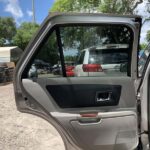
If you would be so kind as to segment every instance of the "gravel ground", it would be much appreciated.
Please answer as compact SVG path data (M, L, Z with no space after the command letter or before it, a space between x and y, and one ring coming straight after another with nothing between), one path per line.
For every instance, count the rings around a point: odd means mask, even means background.
M4 86L0 86L0 150L64 150L64 146L61 138L58 133L49 123L42 119L38 117L28 114L21 113L16 110L15 102L14 98L13 89L13 85L9 84Z

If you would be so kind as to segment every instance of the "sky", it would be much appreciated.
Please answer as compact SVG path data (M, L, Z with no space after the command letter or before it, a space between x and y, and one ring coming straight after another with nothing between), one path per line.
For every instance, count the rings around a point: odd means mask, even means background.
M32 0L0 0L0 16L11 16L16 19L15 20L18 26L19 25L21 24L21 23L26 21L27 22L32 21ZM48 14L49 10L52 6L55 0L34 0L35 2L35 10L36 22L40 24L46 17Z
M0 0L0 16L12 16L15 20L18 27L21 23L26 21L27 22L32 21L32 0ZM35 2L35 10L36 22L40 24L48 14L49 10L52 6L53 5L55 0L34 0ZM148 16L150 16L146 11L146 7L147 3L148 0L143 0L144 2L138 6L136 10L137 10L139 15L140 15L144 18ZM149 31L150 27L150 21L146 23L145 23L142 28L141 37L141 42L144 42L145 40L146 34L148 29Z

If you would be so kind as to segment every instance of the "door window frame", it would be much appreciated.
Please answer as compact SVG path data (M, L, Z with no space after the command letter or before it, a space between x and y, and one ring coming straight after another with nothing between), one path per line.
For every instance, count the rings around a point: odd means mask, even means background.
M129 48L131 48L131 50L128 54L129 59L128 64L129 66L127 72L127 76L131 77L132 72L131 68L132 56L133 47L134 39L134 33L132 28L126 24L121 23L117 23L115 24L110 22L108 23L88 23L90 24L86 23L71 23L61 24L57 24L50 28L46 35L40 43L37 48L34 52L34 53L31 57L29 61L25 67L22 73L21 79L23 78L27 78L28 76L28 72L30 68L30 67L32 64L39 51L40 51L42 47L46 42L53 32L57 33L56 34L56 36L59 52L60 56L60 60L62 69L63 76L61 77L67 77L66 72L64 56L62 44L60 33L60 29L58 28L63 27L80 26L86 26L84 27L89 26L94 27L104 25L111 25L120 26L118 27L122 26L128 28L130 32L132 37L131 38L131 43L129 43Z

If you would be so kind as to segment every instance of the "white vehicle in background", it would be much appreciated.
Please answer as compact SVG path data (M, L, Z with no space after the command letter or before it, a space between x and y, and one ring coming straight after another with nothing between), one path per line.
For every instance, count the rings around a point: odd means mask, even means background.
M113 73L115 76L116 74L125 75L127 74L127 69L128 55L129 45L127 44L107 44L96 47L92 47L82 50L78 58L77 65L75 66L74 71L75 76L100 76L111 75L112 77Z

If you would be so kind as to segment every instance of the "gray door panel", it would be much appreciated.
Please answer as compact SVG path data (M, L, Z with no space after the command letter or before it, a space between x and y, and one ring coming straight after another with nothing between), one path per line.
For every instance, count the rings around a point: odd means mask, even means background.
M66 78L58 79L40 79L35 82L29 79L23 79L22 81L24 90L30 94L42 107L46 109L46 110L65 130L67 130L68 134L78 146L84 149L89 150L93 150L106 149L110 150L114 149L118 150L121 148L126 150L131 149L136 147L138 143L138 133L137 122L135 98L134 86L129 77L119 79L115 77L109 79L101 78L103 79L97 78L83 79L80 81L73 78L64 79ZM56 85L59 83L60 85L75 84L91 84L96 83L97 85L102 84L106 84L111 85L115 84L120 85L123 87L121 91L121 95L119 100L119 104L116 106L108 106L85 108L61 109L56 103L52 96L47 92L46 85ZM96 117L82 117L82 114L89 114L91 113L97 113ZM87 82L88 79L91 82Z
M31 42L17 65L14 82L14 87L17 107L20 111L37 115L47 119L58 131L61 135L67 150L82 150L124 150L135 149L138 144L138 124L136 99L134 82L137 78L137 55L138 41L140 26L140 18L137 16L126 17L118 16L107 16L100 14L62 14L58 15L52 15L47 18L35 38ZM111 77L107 76L99 77L67 77L61 74L60 77L55 77L51 78L42 76L37 78L31 78L27 75L27 71L32 62L31 62L38 49L45 40L46 36L53 31L54 28L62 25L75 24L91 24L109 24L116 25L114 24L125 25L131 28L133 32L133 41L131 58L130 67L131 74L128 76L116 76ZM61 107L58 102L66 102L67 100L71 100L70 104L74 103L73 107ZM53 90L53 86L59 91ZM70 92L73 98L69 97ZM85 102L81 104L82 100Z
M100 112L97 117L101 118L99 119L101 120L96 123L82 123L79 121L81 118L79 114L62 113L52 112L51 115L56 118L57 118L60 123L67 127L67 129L70 133L70 134L74 136L76 141L85 149L90 150L97 150L101 149L112 150L117 150L121 149L126 150L133 149L137 146L138 142L138 134L135 126L137 125L137 117L135 112L133 111L119 111L117 112ZM70 120L70 122L67 121Z
M142 141L144 144L145 145L149 145L150 139L150 131L149 133L150 125L149 121L150 113L149 115L150 111L150 104L149 100L150 96L149 92L150 90L150 66L149 59L148 57L147 63L145 67L145 71L143 75L143 82L142 80L141 85L139 91L138 91L140 95L138 96L140 96L141 104L141 132L143 132L146 134L142 134L141 137Z
M105 110L120 109L129 109L136 108L136 98L135 94L134 87L132 80L128 77L118 79L117 77L112 78L112 76L109 80L107 76L107 78L94 78L96 77L88 79L77 80L74 78L67 79L65 78L59 79L61 78L55 79L38 79L37 82L33 82L32 80L28 79L23 79L23 85L24 87L30 95L32 95L34 99L35 99L44 105L44 108L47 108L48 111L51 112L54 110L58 109L58 111L66 111L70 109L60 109L53 98L48 92L46 88L47 85L58 85L59 82L59 85L68 85L80 84L78 85L84 84L82 85L95 84L95 83L98 85L102 84L109 85L119 85L122 87L121 92L121 93L118 105L114 106L108 106L97 108L96 107L93 109L99 110L100 108ZM92 109L94 108L82 108L82 110L87 110ZM71 109L79 111L81 109L74 108L76 109Z

